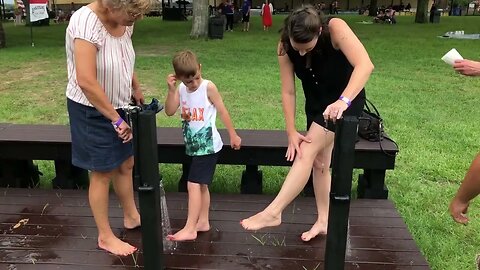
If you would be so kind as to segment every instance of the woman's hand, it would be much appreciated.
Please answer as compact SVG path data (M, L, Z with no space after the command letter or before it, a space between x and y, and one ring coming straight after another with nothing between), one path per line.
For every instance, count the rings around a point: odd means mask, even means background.
M298 154L298 157L301 158L301 154L300 145L304 142L310 143L311 141L309 138L295 131L295 132L288 134L288 146L287 151L285 156L287 160L288 161L292 161L295 159L295 155Z
M348 106L345 102L341 100L338 100L333 103L327 106L327 107L323 113L324 118L326 121L331 120L334 122L342 117L343 113L348 107Z
M124 121L122 121L120 125L117 127L115 127L116 132L117 132L119 139L120 137L123 141L123 143L127 143L132 140L133 136L132 131L129 125Z
M132 97L134 100L136 105L143 105L145 101L145 99L143 93L140 89L136 89L138 90L134 90L133 93Z

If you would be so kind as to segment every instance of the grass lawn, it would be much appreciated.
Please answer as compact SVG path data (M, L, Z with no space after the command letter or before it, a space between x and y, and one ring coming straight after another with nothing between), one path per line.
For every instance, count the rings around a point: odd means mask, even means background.
M480 90L480 78L469 78L458 75L439 58L454 46L465 58L480 59L480 40L451 40L436 37L448 31L463 30L467 33L480 33L480 17L441 17L440 24L415 25L411 16L398 17L398 25L366 24L356 23L369 18L356 16L344 17L366 47L376 68L366 87L368 96L380 110L388 132L399 144L400 150L395 171L387 172L387 183L391 196L423 253L433 269L475 269L475 255L480 252L480 200L474 201L470 208L471 223L467 226L455 225L447 211L449 201L458 187L471 161L480 149L479 137L480 132L478 98ZM284 129L284 122L281 106L280 85L276 55L277 32L284 17L274 15L274 26L270 32L262 32L259 17L252 18L251 32L245 33L238 28L232 33L225 33L224 40L191 40L188 36L191 24L187 22L164 22L157 18L148 18L135 25L134 44L137 54L136 69L147 98L155 97L163 101L167 93L165 79L171 71L171 59L175 51L188 48L196 52L202 63L204 77L216 83L232 116L235 126L239 128ZM33 29L35 47L31 47L29 27L14 27L12 23L4 23L8 48L0 51L0 122L56 124L68 124L65 95L66 71L64 36L66 25L62 24ZM229 193L238 192L242 167L220 165L211 191ZM288 168L264 168L265 191L273 194L278 191ZM161 166L167 189L174 191L181 172L178 165ZM53 175L53 162L38 161L44 174L41 186L48 187ZM303 129L305 125L303 114L303 93L298 86L298 128ZM162 114L157 117L157 126L180 126L178 117L169 118Z

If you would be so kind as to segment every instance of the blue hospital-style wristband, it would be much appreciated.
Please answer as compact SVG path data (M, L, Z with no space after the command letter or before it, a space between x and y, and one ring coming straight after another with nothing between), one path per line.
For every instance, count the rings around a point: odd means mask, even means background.
M349 106L350 108L351 102L352 101L348 98L344 96L340 96L339 99L340 100L346 103L348 108Z
M113 126L116 128L119 128L120 126L123 122L124 121L122 117L121 117L114 123L113 122Z

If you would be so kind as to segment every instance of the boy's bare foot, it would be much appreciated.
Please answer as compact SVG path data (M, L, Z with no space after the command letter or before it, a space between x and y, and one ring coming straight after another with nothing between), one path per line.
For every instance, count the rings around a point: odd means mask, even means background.
M198 223L196 228L197 232L208 232L210 229L211 228L209 223L208 222L206 223Z
M266 227L270 227L277 226L281 224L281 216L274 216L270 214L265 211L262 211L251 217L247 219L245 219L240 222L244 229L249 230L258 230Z
M314 238L318 235L326 235L327 233L327 224L322 222L322 223L317 221L312 227L310 230L303 233L302 232L301 239L305 242L307 242Z
M137 214L135 217L124 217L124 227L127 229L135 229L141 226L141 222L140 215Z
M102 239L98 238L98 247L107 251L115 255L122 256L127 256L133 253L137 250L137 248L127 243L122 241L116 237L114 236L110 238Z
M173 235L167 235L167 240L174 241L182 241L195 240L197 237L197 231L191 231L184 228L183 229L179 231Z

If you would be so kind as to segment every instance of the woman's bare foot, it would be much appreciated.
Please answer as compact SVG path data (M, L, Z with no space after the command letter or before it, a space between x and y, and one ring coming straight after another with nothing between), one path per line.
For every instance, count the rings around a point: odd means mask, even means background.
M307 242L314 238L318 235L326 235L327 231L327 223L325 223L317 221L312 227L310 230L303 233L302 234L301 239L305 242Z
M210 229L211 228L209 223L208 222L202 223L204 222L200 223L200 221L197 225L196 230L197 228L197 232L208 232Z
M115 255L122 256L127 256L133 253L137 250L137 248L127 243L122 241L116 237L114 236L109 238L103 239L98 238L98 247L107 251Z
M125 216L124 219L124 227L127 229L135 229L141 226L141 222L140 215L137 213L138 214L132 217L129 217Z
M270 214L265 211L262 211L251 217L247 219L245 219L240 222L244 229L249 230L258 230L266 227L270 227L277 226L281 224L281 216L274 216Z
M167 240L174 241L182 241L195 240L197 237L197 232L196 230L192 231L184 228L183 229L179 231L173 235L167 235Z

